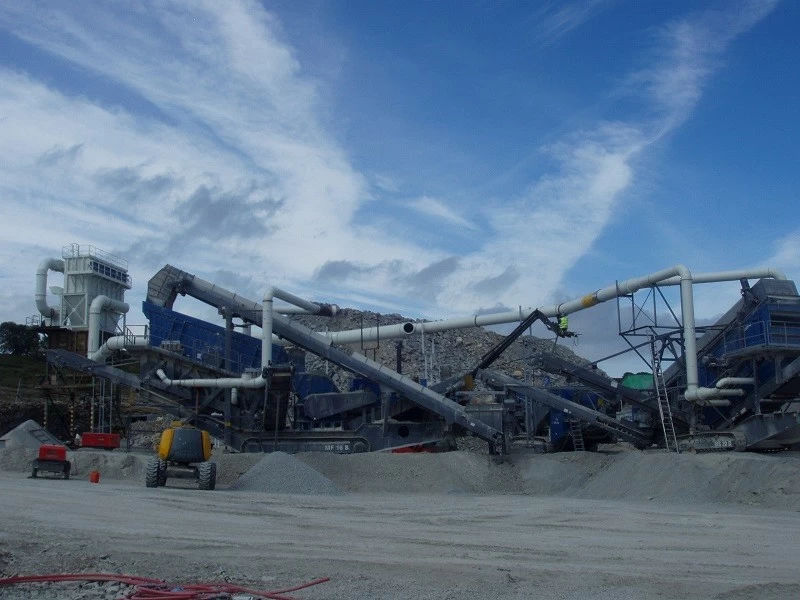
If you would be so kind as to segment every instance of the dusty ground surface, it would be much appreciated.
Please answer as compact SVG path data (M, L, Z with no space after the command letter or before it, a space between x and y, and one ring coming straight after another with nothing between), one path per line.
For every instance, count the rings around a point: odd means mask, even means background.
M517 454L499 465L489 457L463 452L440 455L366 455L342 457L312 454L275 461L287 482L312 467L342 492L301 495L225 489L258 460L253 456L220 456L220 489L203 493L179 481L159 489L145 489L139 469L146 455L78 454L79 475L70 480L28 479L6 448L0 462L0 558L0 573L118 572L178 581L227 580L267 590L329 575L331 582L294 594L303 598L734 598L800 598L800 573L796 559L800 546L800 461L795 453L680 456L626 451L540 455ZM120 592L49 588L35 590L0 587L2 598L111 598ZM103 472L99 485L90 484L85 475L92 464ZM270 477L269 463L263 463L260 476ZM303 469L293 469L293 462L303 460Z

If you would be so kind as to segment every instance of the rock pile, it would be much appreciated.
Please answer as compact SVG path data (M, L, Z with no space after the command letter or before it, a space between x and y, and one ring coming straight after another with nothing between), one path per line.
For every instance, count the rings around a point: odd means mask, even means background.
M275 452L265 456L236 481L229 489L234 490L258 492L315 495L337 495L343 493L331 480L295 457L282 452Z
M422 336L416 334L400 339L349 345L350 349L386 365L396 367L397 345L401 343L401 363L402 373L413 378L424 379L427 371L429 384L473 368L484 355L503 339L504 335L481 328L472 328L425 334L425 351L422 345ZM527 334L516 340L495 363L492 368L510 374L526 376L530 379L543 376L532 368L533 356L540 352L547 351L585 366L588 361L580 357L567 347L561 339L557 345L553 339L542 339ZM333 318L304 315L296 315L293 319L317 331L336 331L387 326L414 320L395 314L386 315L352 309L342 309ZM330 374L341 390L349 385L350 375L312 355L307 355L307 370ZM559 382L558 377L548 376L555 383Z

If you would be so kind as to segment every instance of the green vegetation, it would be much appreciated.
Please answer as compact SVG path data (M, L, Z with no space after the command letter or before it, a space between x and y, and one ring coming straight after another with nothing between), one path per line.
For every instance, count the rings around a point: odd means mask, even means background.
M9 321L0 324L0 353L24 356L28 356L40 354L43 348L43 337L33 328Z

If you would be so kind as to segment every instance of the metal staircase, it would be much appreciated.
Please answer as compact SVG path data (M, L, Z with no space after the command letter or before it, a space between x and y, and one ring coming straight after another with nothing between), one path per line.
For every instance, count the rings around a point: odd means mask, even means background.
M585 446L581 423L575 419L570 419L569 423L570 431L570 435L573 442L574 451L585 451Z
M661 354L656 348L656 342L654 339L651 344L654 387L655 390L664 437L665 448L671 452L680 452L674 425L671 408L668 397L663 372L661 368Z

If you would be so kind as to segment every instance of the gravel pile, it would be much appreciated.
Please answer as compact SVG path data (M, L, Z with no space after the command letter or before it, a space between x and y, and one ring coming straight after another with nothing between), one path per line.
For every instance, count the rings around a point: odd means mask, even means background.
M38 455L38 451L33 449L14 447L0 448L0 470L4 471L23 472L31 472L31 463Z
M511 464L483 454L459 451L444 453L396 454L383 452L347 455L339 455L328 453L306 453L298 455L298 459L321 473L344 491L360 493L438 494L479 493L507 494L522 492L522 481Z
M425 334L425 341L428 358L428 377L431 383L473 368L486 353L505 337L501 334L482 328L475 327L464 329ZM550 352L584 366L590 364L587 360L575 354L563 341L554 346L553 337L546 339L525 335L516 340L495 363L491 368L509 374L548 380L553 384L562 382L563 378L533 369L532 360L535 354L543 351ZM350 349L391 367L396 367L396 343L402 343L402 373L413 378L424 378L426 370L421 336L413 335L399 340L387 340L351 345ZM379 314L368 311L344 308L331 318L312 315L295 315L293 319L317 331L336 331L392 325L415 320L396 314ZM313 355L306 354L307 370L329 374L341 389L347 389L351 375ZM432 346L433 348L433 367L430 366Z
M147 461L150 455L117 451L101 451L80 450L67 452L67 458L71 463L71 477L86 478L90 471L99 471L102 479L127 480L143 480ZM21 472L31 472L31 462L38 456L38 450L16 447L0 448L0 471Z
M115 600L127 598L136 591L134 587L123 583L113 582L48 582L44 583L32 583L9 586L1 588L3 600L51 600L57 598L63 600Z
M276 493L316 495L337 495L343 493L335 483L323 475L295 457L282 452L276 452L265 456L236 481L229 489L234 490Z
M797 475L800 464L800 454L795 452L761 454L753 453L686 453L678 455L660 450L641 451L628 450L606 453L564 453L526 457L517 461L526 494L559 495L581 498L632 500L656 500L678 503L732 503L784 509L791 508L800 510L800 480Z
M228 487L234 483L257 463L265 457L260 453L227 453L215 450L211 457L211 461L217 463L217 474L216 483L218 488Z
M140 453L128 453L121 451L96 451L82 450L68 452L68 458L72 463L72 474L79 477L87 477L91 471L97 471L101 474L101 478L120 480L140 480L144 482L147 461L153 455Z

